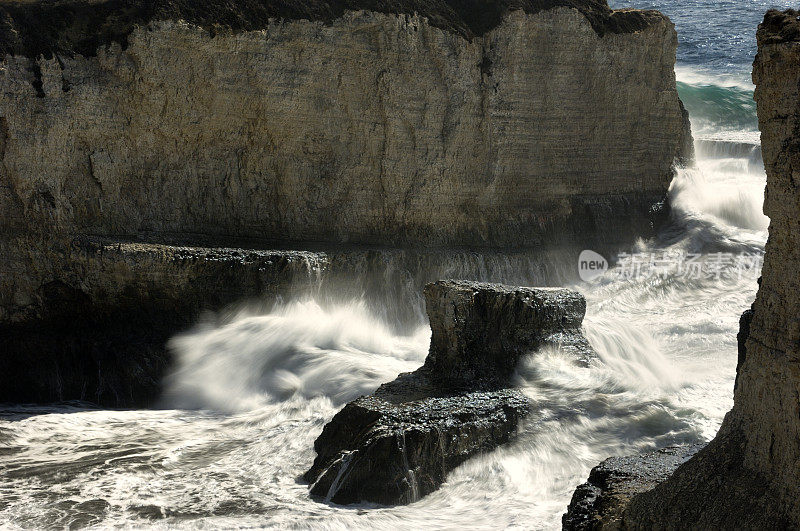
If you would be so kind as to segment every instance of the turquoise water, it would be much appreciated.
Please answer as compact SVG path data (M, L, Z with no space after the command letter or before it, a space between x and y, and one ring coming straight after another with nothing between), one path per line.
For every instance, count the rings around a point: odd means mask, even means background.
M769 8L786 9L798 6L795 1L725 0L721 1L703 0L612 0L608 3L615 9L625 8L656 9L668 15L675 24L679 38L676 73L679 93L691 115L695 136L754 141L758 140L756 110L752 97L751 67L756 51L755 29Z

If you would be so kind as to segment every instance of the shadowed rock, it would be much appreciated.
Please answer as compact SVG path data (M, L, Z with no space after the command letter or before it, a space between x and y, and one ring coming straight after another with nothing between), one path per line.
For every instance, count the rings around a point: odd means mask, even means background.
M438 379L473 381L478 380L507 380L514 371L520 356L550 341L568 344L576 349L581 360L586 361L585 355L590 352L581 336L577 336L571 333L580 328L586 309L585 300L579 293L564 289L511 287L462 281L441 281L427 285L424 293L432 330L431 347L425 366ZM571 332L564 336L565 329Z
M76 239L66 251L74 267L41 287L28 311L19 322L0 322L0 402L44 402L68 400L82 400L113 407L149 406L159 396L162 377L173 359L166 345L172 335L192 326L202 312L220 310L233 303L257 297L262 305L315 283L320 268L326 265L325 256L320 253L156 244L92 239Z
M591 471L587 482L579 486L574 493L566 514L562 518L563 530L585 531L603 529L620 525L624 509L634 495L650 490L674 472L677 467L684 463L701 449L703 444L687 446L670 447L639 456L614 457L605 460Z
M663 20L664 16L655 11L611 10L605 0L506 0L490 2L477 2L469 0L441 0L422 2L415 0L388 2L381 0L350 0L341 2L333 0L269 0L257 2L242 0L219 2L212 0L196 0L189 2L178 0L57 0L53 1L10 2L0 6L0 54L19 54L31 57L74 54L95 55L99 47L115 42L125 45L135 26L161 20L183 20L206 29L213 35L222 31L236 32L263 29L273 20L305 20L329 23L346 12L359 10L412 15L417 13L429 19L432 25L468 39L484 34L497 26L506 13L516 10L534 13L559 7L575 8L586 18L598 35L630 33L640 31Z
M576 352L576 361L587 361L592 351L579 329L587 306L581 295L566 289L514 288L501 285L459 281L441 281L427 286L424 292L432 330L430 353L424 366L415 372L401 375L395 381L381 386L373 395L362 397L350 403L331 420L315 443L317 459L303 478L311 483L311 494L336 503L346 504L364 501L385 504L409 503L437 489L450 471L473 455L494 449L512 439L520 420L529 412L529 402L523 394L509 385L520 356L547 345L558 345Z

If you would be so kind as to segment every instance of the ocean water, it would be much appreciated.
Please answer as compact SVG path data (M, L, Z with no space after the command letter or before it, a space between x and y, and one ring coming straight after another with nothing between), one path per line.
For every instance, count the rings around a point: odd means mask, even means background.
M0 528L76 527L394 529L555 529L574 489L603 458L711 439L732 403L738 317L754 300L768 223L761 211L764 181L749 71L755 50L754 31L767 7L789 7L789 2L691 0L678 2L613 2L613 7L657 8L675 20L681 41L676 75L694 127L698 156L697 166L679 170L670 190L674 213L672 221L654 241L640 241L618 265L598 278L571 286L585 294L589 305L584 330L600 356L590 367L575 367L567 356L555 349L528 358L519 369L516 382L531 399L535 410L511 445L471 460L452 472L440 490L406 507L340 506L312 501L299 477L314 459L313 441L342 404L423 363L431 334L424 320L400 327L363 299L340 300L317 295L289 300L266 312L242 310L220 320L206 320L171 341L177 357L160 409L111 411L80 404L0 407ZM518 266L512 271L495 255L459 269L461 276L534 285L544 282L541 268ZM401 294L384 300L386 308L420 305L420 301ZM406 271L409 278L425 280L440 271ZM575 271L577 264L563 263L564 272Z
M613 8L656 9L669 16L676 26L679 40L676 71L679 93L690 113L695 134L704 137L739 139L758 141L758 126L752 94L751 66L756 52L755 30L768 9L780 9L797 8L797 3L784 0L717 0L610 0L609 5Z

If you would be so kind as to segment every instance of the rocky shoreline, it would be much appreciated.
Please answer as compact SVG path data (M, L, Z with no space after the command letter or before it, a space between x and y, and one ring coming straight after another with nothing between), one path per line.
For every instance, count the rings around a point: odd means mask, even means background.
M691 157L691 131L677 92L673 70L677 40L673 24L657 11L611 10L604 0L533 0L477 4L452 0L431 3L331 2L172 2L55 0L0 5L0 323L8 340L3 361L8 381L0 400L88 399L107 405L142 405L155 390L168 357L164 338L183 330L204 309L218 310L239 299L263 297L267 301L308 283L310 253L265 252L253 247L230 253L242 240L268 242L274 249L312 249L318 246L371 246L384 249L506 254L559 252L578 249L615 250L653 232L670 214L665 199L675 161ZM39 369L25 369L33 358L52 381L34 385ZM184 244L196 237L218 242L210 246ZM100 241L100 251L85 248L84 241ZM354 268L333 267L340 279ZM395 289L385 283L369 291Z

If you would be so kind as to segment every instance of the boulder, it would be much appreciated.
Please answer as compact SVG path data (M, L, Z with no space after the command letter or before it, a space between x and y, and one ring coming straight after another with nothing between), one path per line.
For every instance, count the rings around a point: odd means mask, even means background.
M519 358L546 345L558 345L575 352L577 362L586 362L592 351L580 329L586 305L582 295L566 289L509 287L500 285L460 281L442 281L427 285L424 291L432 332L430 353L423 367L382 386L372 395L362 397L348 404L325 427L315 443L317 457L304 479L309 482L312 496L342 504L369 502L384 504L410 503L437 489L450 471L475 454L491 450L511 440L521 419L529 412L529 401L511 382Z
M623 511L633 496L651 489L671 475L676 469L699 451L704 444L668 447L642 455L634 456L614 457L607 459L592 469L587 482L579 486L574 493L566 514L562 518L563 529L569 531L585 531L617 528L621 526Z

